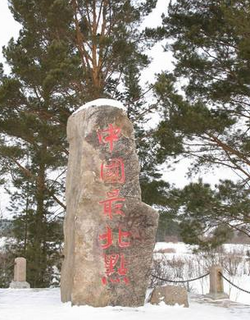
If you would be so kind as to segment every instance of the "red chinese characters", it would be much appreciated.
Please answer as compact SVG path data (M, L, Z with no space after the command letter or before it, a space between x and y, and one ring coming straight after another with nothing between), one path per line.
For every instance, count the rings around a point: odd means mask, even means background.
M104 258L106 273L107 277L104 276L102 279L102 284L106 285L108 280L112 283L120 283L122 279L126 285L129 283L129 279L126 277L128 269L127 271L126 265L125 258L123 254L112 254L108 255L104 254ZM122 278L118 277L122 275Z
M119 158L109 159L108 163L103 162L101 166L101 180L102 180L107 183L115 184L120 183L118 184L123 184L125 181L125 177L124 164L122 159Z
M106 215L112 220L113 216L113 214L124 216L124 214L121 209L123 204L120 202L124 202L125 200L125 198L120 198L119 195L120 190L119 189L115 189L115 190L108 192L107 195L108 199L104 200L99 202L100 205L103 205L103 213Z
M129 247L131 243L130 244L130 240L129 242L128 239L131 235L131 233L129 232L121 231L123 230L119 229L119 234L118 243L120 248L125 248Z
M107 228L107 232L103 234L99 235L99 241L101 241L101 245L102 249L106 249L110 247L111 246L113 242L112 231L108 226ZM105 241L102 241L103 240Z
M104 253L105 276L102 277L102 281L103 285L107 285L108 282L115 284L123 283L128 284L129 280L127 276L128 269L124 254L122 250L129 247L131 245L130 238L131 234L120 227L114 228L113 229L108 225L106 225L106 229L104 233L98 235L98 240ZM103 161L101 165L100 176L101 180L107 184L121 184L125 183L125 172L123 159L119 158L110 158L109 160ZM102 212L109 220L113 220L114 217L125 216L124 212L122 210L125 198L119 196L121 190L113 188L113 190L107 192L107 198L97 203L104 208ZM114 143L118 141L121 135L121 130L119 127L115 127L111 124L109 124L107 129L97 131L98 139L100 144L109 144L109 152L112 153L114 147ZM121 253L117 253L117 249L112 250L112 246L114 247L118 246ZM109 253L104 252L109 248Z
M100 130L97 132L100 145L101 144L109 144L109 149L111 153L112 153L114 145L114 142L118 141L121 131L121 129L116 127L115 129L112 124L109 124L108 128L103 130Z
M99 240L101 243L101 245L102 249L106 249L113 245L113 233L110 227L108 225L106 228L107 230L108 231L103 234L99 235ZM118 238L118 246L121 248L126 248L130 246L130 243L129 238L131 234L128 232L122 231L121 227L120 229L119 227Z

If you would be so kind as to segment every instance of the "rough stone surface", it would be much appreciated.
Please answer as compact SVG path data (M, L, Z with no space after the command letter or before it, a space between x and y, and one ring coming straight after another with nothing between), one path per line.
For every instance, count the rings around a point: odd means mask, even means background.
M17 288L21 289L26 288L30 288L30 286L28 282L26 282L26 259L22 257L19 257L15 259L14 270L14 280L11 282L10 287L11 288Z
M221 266L217 265L213 265L210 269L209 272L210 270L209 278L210 276L210 290L206 297L208 297L215 300L220 299L227 299L230 297L224 292L223 279L221 275L223 272L223 270Z
M13 289L26 289L30 288L30 284L28 282L24 281L25 282L21 281L23 282L17 281L12 281L10 284L10 288Z
M88 305L99 307L110 305L131 306L138 306L143 305L147 288L158 221L158 213L147 205L141 202L141 194L139 182L139 166L135 146L133 127L123 110L108 105L91 107L72 115L69 119L67 129L68 140L70 145L66 187L66 195L67 211L64 223L64 232L65 242L61 281L61 298L63 302L71 301L73 305ZM112 220L110 215L104 213L105 204L101 202L111 198L106 193L119 189L119 198L124 200L111 202L112 212ZM116 179L109 176L108 169L114 159L117 159L124 164L124 176L120 165ZM110 142L104 140L108 137L108 133L103 133L110 125L121 130L118 138L113 141L113 151ZM112 244L107 248L103 248L108 242L108 230L112 232ZM108 259L105 263L105 254L107 259L113 256L113 270L108 269ZM101 131L103 135L103 141L98 137ZM120 210L123 214L118 214ZM126 234L121 232L130 232Z
M162 302L166 302L164 303L168 305L173 305L177 304L182 305L185 307L189 307L187 291L184 287L168 285L164 286L154 288L150 301L151 304L158 304Z

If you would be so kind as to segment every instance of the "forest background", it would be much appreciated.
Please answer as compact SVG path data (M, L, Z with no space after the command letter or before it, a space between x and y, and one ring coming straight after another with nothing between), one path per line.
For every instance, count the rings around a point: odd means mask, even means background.
M197 244L203 250L209 250L236 237L248 239L250 235L249 196L249 154L250 150L249 123L250 111L249 90L250 40L249 27L250 3L245 0L193 0L159 1L157 9L158 19L153 19L151 14L156 14L157 0L131 1L84 0L9 0L8 4L15 20L19 23L20 33L3 48L4 65L0 68L0 171L2 187L9 195L7 208L1 207L12 218L11 230L2 255L0 286L8 286L10 274L8 266L15 256L24 256L29 260L28 280L33 287L48 287L55 279L55 273L60 273L62 239L62 222L65 212L64 189L68 150L66 138L66 125L68 117L83 104L91 100L102 97L118 99L127 107L128 116L134 125L141 168L140 182L143 200L161 212L157 240L181 239L190 244ZM211 185L207 183L209 170L214 170L222 178ZM175 170L174 176L178 184L171 183L170 170ZM186 180L183 173L184 164L189 166Z

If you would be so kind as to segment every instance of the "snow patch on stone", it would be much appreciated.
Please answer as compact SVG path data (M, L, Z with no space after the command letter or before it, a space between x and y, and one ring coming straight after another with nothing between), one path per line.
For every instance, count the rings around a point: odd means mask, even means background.
M0 240L0 249L5 246L7 238L8 237L1 237Z
M97 107L101 106L105 107L106 106L110 106L115 107L121 109L125 111L127 111L127 108L119 101L112 99L107 99L101 98L103 99L97 99L89 102L85 104L75 111L73 114L75 114L90 107Z

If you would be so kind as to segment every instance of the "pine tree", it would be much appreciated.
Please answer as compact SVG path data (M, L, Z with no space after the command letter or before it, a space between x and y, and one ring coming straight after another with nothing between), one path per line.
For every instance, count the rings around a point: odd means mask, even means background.
M247 237L250 237L250 226L249 207L250 205L249 188L244 187L229 180L222 181L212 189L209 185L204 183L201 180L196 183L191 183L179 191L179 208L175 217L176 221L179 221L180 233L183 238L187 243L194 244L198 244L200 248L208 250L213 249L231 239L234 234L239 231Z
M175 153L184 153L197 158L197 165L213 163L226 166L236 171L247 181L250 177L248 170L249 142L248 127L249 83L248 66L250 62L248 37L247 32L249 25L249 1L214 1L210 0L202 1L191 1L179 0L169 6L169 16L163 19L165 36L169 39L173 39L171 46L176 60L174 74L163 74L159 76L159 80L156 86L156 90L165 106L165 119L158 128L163 132L166 127L170 126L163 139L169 140L175 138ZM185 93L185 98L176 92L176 84L184 78L182 89ZM163 156L164 150L160 150Z
M250 174L249 167L249 111L250 95L249 86L250 44L248 35L250 16L250 6L249 1L228 0L218 1L210 0L200 1L178 0L170 3L168 15L163 18L163 27L153 31L148 30L148 35L167 39L166 50L171 49L175 59L175 68L173 73L164 73L159 75L155 90L164 109L162 113L162 120L155 135L159 143L158 158L160 162L172 161L173 157L178 160L180 156L192 159L191 174L201 171L205 167L226 167L239 175L239 181L237 185L222 182L220 188L226 186L233 196L236 187L246 197L240 201L245 211L243 222L249 223L248 195L246 189L249 185ZM198 215L212 225L215 218L223 220L223 224L233 227L233 221L237 220L236 213L231 217L231 206L226 207L222 211L221 202L211 200L209 195L215 192L201 184L191 185L184 192L188 192L192 206L196 206L196 215L190 214L195 209L184 211L189 216L183 215L183 228L190 233L189 241L198 240L198 232L207 230L199 222ZM202 202L203 209L197 202L197 194L201 194L204 198ZM239 207L238 224L241 220L241 211ZM245 225L240 225L241 232L245 232ZM193 217L193 221L190 223L188 216ZM226 235L223 228L220 235ZM194 187L197 192L190 192ZM181 83L181 93L179 88Z
M66 125L69 115L84 103L95 98L106 97L118 98L128 106L129 117L135 121L145 113L141 89L138 83L141 69L148 65L150 59L143 53L144 45L143 40L144 34L137 29L142 20L156 5L156 0L147 0L138 4L131 1L81 0L73 0L69 2L65 0L9 0L10 8L15 18L22 26L18 40L11 40L4 50L4 55L11 69L11 75L5 75L1 71L0 86L0 131L1 137L0 154L3 174L9 174L17 191L13 194L12 201L15 212L15 232L20 245L16 246L15 253L24 255L28 261L28 279L32 286L47 286L51 280L51 269L53 264L57 242L55 230L61 229L58 219L64 213L65 205L63 200L65 168L67 157ZM142 125L138 123L138 135L143 136ZM62 211L58 218L56 213L61 206ZM50 247L54 242L54 248Z

